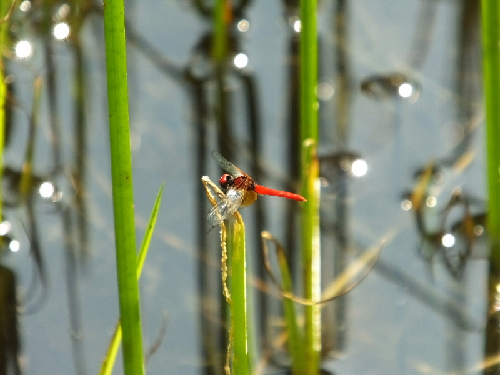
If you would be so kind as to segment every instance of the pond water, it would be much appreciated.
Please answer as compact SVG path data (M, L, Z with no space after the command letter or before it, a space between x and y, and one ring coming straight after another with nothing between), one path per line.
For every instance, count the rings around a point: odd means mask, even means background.
M478 372L482 361L486 296L487 252L482 228L485 208L484 117L481 92L479 15L476 2L440 0L328 0L320 2L318 20L320 60L318 95L320 103L321 217L324 286L369 248L385 241L380 258L370 274L353 291L323 310L325 368L337 375L362 372L420 374ZM219 325L221 303L218 230L208 231L205 220L209 208L200 181L203 174L216 181L221 174L209 151L215 149L266 186L296 190L298 172L296 146L297 104L298 12L293 1L234 1L234 55L240 54L226 81L228 128L219 128L216 84L207 57L212 20L199 9L209 9L210 1L126 1L130 103L137 240L140 245L158 189L165 181L165 193L140 285L145 348L151 347L160 336L162 343L148 361L147 374L221 374L225 332ZM9 140L4 155L4 216L12 223L11 237L20 243L18 251L3 251L1 264L15 273L20 312L18 319L21 370L25 374L97 374L118 318L108 131L102 5L84 1L55 4L48 10L26 0L16 6L11 17L12 47L5 66L11 85ZM268 229L291 250L298 248L293 235L298 206L279 198L262 197L257 204L241 212L247 224L250 281L256 306L255 345L268 373L279 373L288 363L287 353L273 345L282 330L277 299L257 291L264 277L257 231ZM30 152L33 156L31 190L24 194L18 179ZM48 199L41 196L37 188L46 180L58 188ZM60 22L69 24L69 35L58 40L51 31ZM23 52L19 41L29 41L32 53ZM472 222L474 234L462 229ZM119 360L114 373L123 372ZM33 99L40 99L38 112Z

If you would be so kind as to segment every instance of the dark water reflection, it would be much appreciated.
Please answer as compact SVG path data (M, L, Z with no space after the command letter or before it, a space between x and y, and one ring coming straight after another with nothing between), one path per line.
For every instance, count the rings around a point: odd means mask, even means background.
M369 248L384 238L389 239L372 274L350 293L323 308L323 367L334 374L374 371L409 373L461 373L480 366L482 360L487 258L484 197L484 165L477 2L411 1L335 1L321 1L318 21L320 58L318 94L320 121L322 283L327 286ZM214 65L211 2L126 2L132 139L138 236L140 242L158 187L166 180L165 196L141 282L145 346L154 352L148 360L148 374L222 374L227 343L226 304L221 294L219 237L216 229L207 234L206 215L209 207L199 178L206 174L216 181L221 172L209 155L214 148L262 184L289 191L299 191L299 39L300 21L297 1L228 1L226 61ZM1 373L97 373L118 316L115 271L101 5L90 1L57 4L22 1L14 8L9 22L12 47L3 60L9 83L6 143L2 184L3 216L12 226L3 244L0 280L2 332L0 350L10 369ZM275 198L261 197L253 207L241 211L246 221L253 319L252 334L259 364L273 373L287 370L290 361L283 340L282 308L265 275L260 247L260 231L268 230L283 243L299 286L301 281L298 234L299 205ZM14 240L21 247L15 252L6 248ZM50 182L51 193L42 193L40 187ZM17 294L17 315L13 307L15 290ZM61 40L54 36L55 25L59 29Z

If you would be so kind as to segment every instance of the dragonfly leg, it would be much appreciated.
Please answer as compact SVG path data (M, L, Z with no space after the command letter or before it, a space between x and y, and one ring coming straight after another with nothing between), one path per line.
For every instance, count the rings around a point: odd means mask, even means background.
M201 180L205 188L207 197L212 205L214 207L217 203L216 199L213 194L212 191L221 198L221 199L225 197L225 195L216 184L213 183L208 176L203 176Z

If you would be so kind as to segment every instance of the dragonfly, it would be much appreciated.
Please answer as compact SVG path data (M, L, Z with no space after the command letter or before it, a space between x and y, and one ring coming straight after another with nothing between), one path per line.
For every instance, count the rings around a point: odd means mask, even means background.
M281 197L298 201L306 201L306 199L300 195L289 192L272 189L258 184L248 175L232 164L216 151L214 149L211 154L213 158L219 165L223 169L228 173L222 175L218 181L222 189L226 190L225 197L215 206L208 212L207 220L211 228L220 225L225 220L231 217L238 209L250 206L255 202L259 194L264 195Z

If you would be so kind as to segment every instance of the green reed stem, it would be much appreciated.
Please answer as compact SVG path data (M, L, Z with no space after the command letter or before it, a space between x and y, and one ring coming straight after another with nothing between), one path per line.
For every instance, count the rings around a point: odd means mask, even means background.
M5 70L5 58L4 60L5 53L10 47L9 27L10 23L9 20L4 18L0 25L0 50L2 53L2 60L0 63L0 180L2 180L3 166L3 154L5 138L4 137L6 125L7 86ZM12 2L5 0L0 1L0 17L6 17L9 11ZM3 205L2 202L2 189L0 189L0 221L3 221L2 210Z
M483 68L484 88L486 104L487 148L488 186L489 210L488 214L489 236L493 242L500 242L500 175L499 171L500 161L500 51L498 47L500 42L500 3L496 0L483 0L482 4L483 50ZM500 253L492 253L492 259L496 265L500 265Z
M224 61L226 54L226 48L227 34L225 20L225 14L226 0L216 0L215 7L213 15L214 29L214 41L213 45L212 56L216 63L220 64Z
M498 0L484 0L481 3L482 13L483 61L483 77L486 107L486 136L487 158L488 188L488 231L491 244L489 278L489 300L488 311L492 314L488 317L485 341L485 353L486 357L498 355L500 348L500 313L492 308L500 295L500 172L500 69L500 5ZM484 370L486 374L498 374L500 367L497 360L496 365Z
M118 283L120 314L123 335L122 339L124 371L126 375L139 375L144 373L142 338L136 265L136 246L134 218L132 168L130 142L127 79L126 48L124 18L124 0L105 0L104 5L104 19L106 55L107 81L111 154L112 183Z
M250 374L250 360L248 346L248 325L247 292L246 263L245 232L244 224L238 213L239 219L235 221L229 219L227 243L229 262L229 268L231 276L230 283L230 287L232 299L231 308L231 323L233 335L233 369L232 373L235 375L243 375Z
M318 186L319 171L316 153L318 141L318 104L316 95L318 58L317 39L317 5L316 0L300 0L302 25L301 34L301 133L302 193L307 200L303 207L302 214L302 261L304 281L304 298L312 300L319 300L321 291L320 278L319 208L319 191ZM305 306L304 334L304 349L306 357L306 373L310 375L318 373L319 365L319 354L321 347L321 341L320 310L319 306Z
M143 240L139 254L137 257L137 263L136 267L137 281L140 278L149 247L156 223L164 187L163 183L157 195L157 196ZM114 334L112 338L105 358L100 369L99 375L111 375L114 366L115 360L122 338L122 330L120 320L117 323Z

